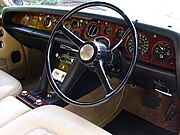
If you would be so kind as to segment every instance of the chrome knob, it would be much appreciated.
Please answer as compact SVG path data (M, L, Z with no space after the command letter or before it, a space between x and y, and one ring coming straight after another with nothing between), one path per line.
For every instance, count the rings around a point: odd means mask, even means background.
M28 91L24 90L21 92L21 95L25 97L26 96L28 95Z
M35 103L35 104L39 106L42 105L42 100L41 99L37 99Z

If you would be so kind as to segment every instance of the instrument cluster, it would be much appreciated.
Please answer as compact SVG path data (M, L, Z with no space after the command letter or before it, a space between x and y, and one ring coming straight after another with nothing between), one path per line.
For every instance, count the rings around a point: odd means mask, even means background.
M172 41L166 37L161 36L151 32L145 31L141 29L137 29L138 33L138 61L139 61L165 68L175 70L175 56L174 45L173 41ZM82 18L72 17L64 23L65 27L75 34L76 35L85 40L97 40L104 43L105 44L110 47L118 43L121 38L127 30L127 26L118 24L117 23L105 21L97 19L86 19ZM55 26L60 18L63 16L59 15L45 14L37 13L18 13L13 17L12 21L13 23L41 30L52 31ZM121 46L124 50L124 55L130 59L134 51L134 41L131 35L132 34L128 34L124 41L123 41Z
M160 35L153 33L140 30L138 32L138 60L144 62L166 68L175 70L175 53L174 46L173 42L169 39ZM129 36L126 40L124 47L127 53L126 54L127 57L131 57L133 53L134 49L134 45L133 40L131 36Z

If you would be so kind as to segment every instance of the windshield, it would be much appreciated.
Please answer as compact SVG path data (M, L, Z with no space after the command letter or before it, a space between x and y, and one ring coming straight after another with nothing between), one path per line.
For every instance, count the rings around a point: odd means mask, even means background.
M77 4L80 3L84 3L89 1L93 1L91 0L24 0L24 4L27 5L60 5L64 4L77 3Z
M161 15L174 18L180 20L180 14L179 16L180 11L179 4L178 0L148 0L150 1L142 0L103 0L97 0L99 1L103 1L111 3L117 6L121 9L127 13L132 13L148 15L148 14L155 15ZM96 0L22 0L24 1L24 5L51 5L56 6L60 5L71 6L76 6L83 3L93 1L98 1Z

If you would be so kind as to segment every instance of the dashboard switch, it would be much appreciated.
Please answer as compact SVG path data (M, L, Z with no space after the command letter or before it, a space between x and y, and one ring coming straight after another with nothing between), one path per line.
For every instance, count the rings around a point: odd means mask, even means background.
M3 41L0 41L0 48L3 48L4 46L4 45Z
M1 38L4 34L3 30L1 28L0 32L0 36Z
M65 77L67 73L58 69L54 69L52 73L53 78L58 81L62 83L65 78Z

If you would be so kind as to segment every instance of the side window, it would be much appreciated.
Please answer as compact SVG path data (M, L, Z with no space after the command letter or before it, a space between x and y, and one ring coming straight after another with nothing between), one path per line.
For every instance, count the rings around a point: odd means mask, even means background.
M2 11L3 7L0 3L0 15L2 15Z

